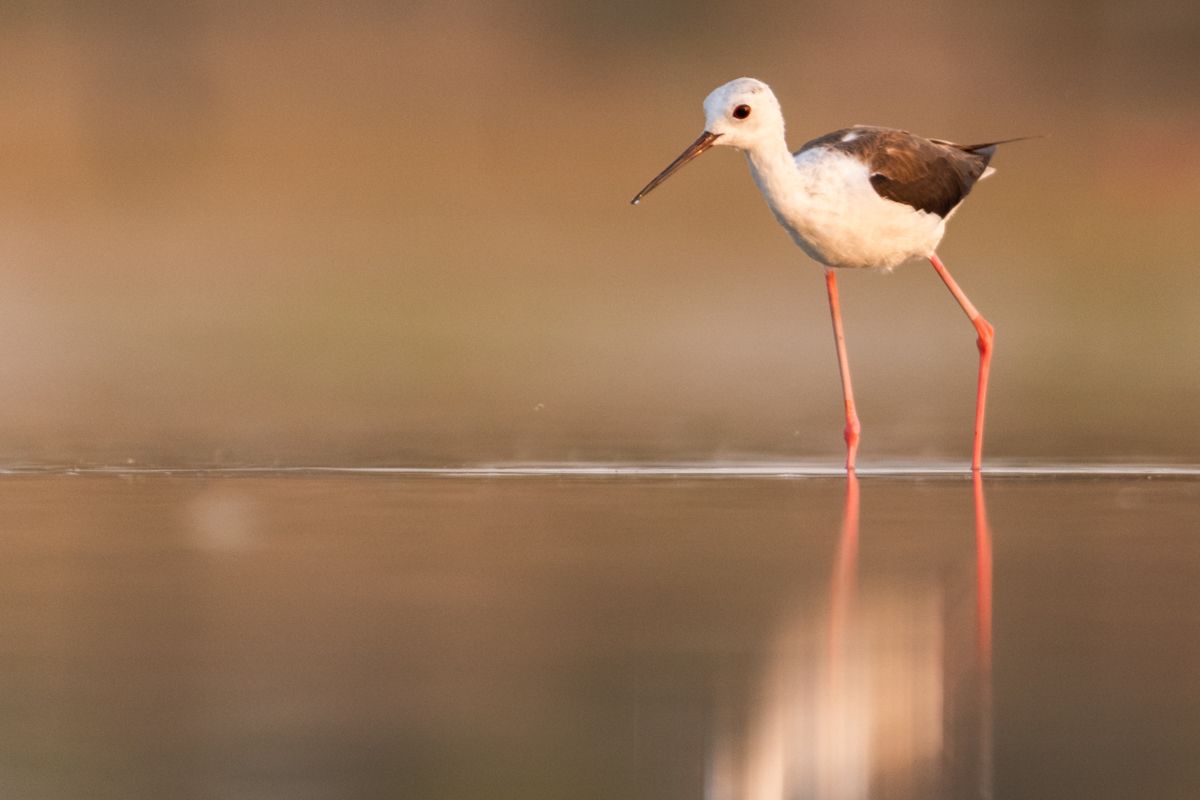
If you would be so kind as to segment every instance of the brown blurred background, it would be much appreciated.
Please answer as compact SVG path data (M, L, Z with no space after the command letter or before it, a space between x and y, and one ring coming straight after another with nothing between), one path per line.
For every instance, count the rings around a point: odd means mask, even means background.
M881 123L962 142L1038 133L1048 138L1007 146L952 224L940 252L967 292L998 329L987 447L992 460L1196 461L1200 448L1200 67L1200 6L1181 0L1149 3L865 4L621 2L250 4L6 3L0 9L0 461L18 463L449 465L503 461L774 459L835 461L841 454L840 394L820 272L774 223L736 154L721 150L691 166L634 210L627 200L700 132L704 94L729 78L750 74L773 84L789 120L791 145L849 123ZM911 264L892 274L843 274L842 297L864 431L861 460L968 458L975 374L974 333L927 265Z

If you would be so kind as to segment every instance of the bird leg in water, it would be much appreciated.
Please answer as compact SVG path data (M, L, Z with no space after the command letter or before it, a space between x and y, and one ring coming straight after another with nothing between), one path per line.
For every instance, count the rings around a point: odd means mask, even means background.
M845 345L835 273L833 268L826 268L825 272L827 289L835 339L845 406L846 424L844 435L847 447L846 470L852 473L855 468L855 461L860 435L861 427L856 413L850 374Z
M994 338L994 327L982 316L953 279L935 252L929 258L931 263L975 328L978 335L977 344L980 354L972 467L972 471L979 471L981 467L985 411L988 381Z

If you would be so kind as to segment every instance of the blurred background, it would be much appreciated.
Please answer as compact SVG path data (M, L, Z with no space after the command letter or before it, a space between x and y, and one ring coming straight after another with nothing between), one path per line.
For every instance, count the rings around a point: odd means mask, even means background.
M940 254L997 331L987 450L993 461L1195 461L1200 448L1200 103L1200 6L1184 2L852 4L663 2L223 3L188 4L4 2L0 22L0 461L168 465L450 465L513 461L838 460L842 456L840 397L821 274L776 225L734 152L707 154L634 209L628 199L701 131L701 100L715 85L744 74L770 82L784 104L791 146L850 123L876 123L964 142L1033 134L1049 137L1007 146L950 227ZM976 362L974 333L927 264L914 263L889 274L842 274L843 310L864 431L860 460L969 458Z

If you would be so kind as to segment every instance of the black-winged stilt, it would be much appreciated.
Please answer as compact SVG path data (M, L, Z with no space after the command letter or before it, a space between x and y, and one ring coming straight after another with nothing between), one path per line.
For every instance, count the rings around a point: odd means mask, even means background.
M901 130L862 125L829 133L807 143L793 154L786 146L784 121L778 100L767 85L753 78L739 78L715 89L704 101L706 124L703 134L632 199L634 205L681 167L713 146L730 146L745 152L753 177L778 221L809 256L823 264L841 377L846 419L847 470L854 470L860 433L846 351L834 268L892 268L913 258L927 258L975 327L980 355L972 464L974 472L981 468L985 408L994 331L959 287L935 252L948 220L976 182L994 171L988 164L997 146L1015 139L968 145L923 138Z

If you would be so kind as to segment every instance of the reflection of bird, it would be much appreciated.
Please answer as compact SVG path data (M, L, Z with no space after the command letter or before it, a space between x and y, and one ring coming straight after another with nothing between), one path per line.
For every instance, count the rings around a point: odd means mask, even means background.
M717 88L704 101L706 124L701 136L633 198L634 205L678 169L714 145L729 145L745 152L754 178L776 217L806 253L824 266L840 369L846 416L847 470L853 470L860 432L847 362L834 267L872 267L890 269L909 259L927 257L977 330L980 355L972 469L980 469L986 394L994 331L954 281L935 252L948 219L976 182L993 171L987 165L1000 141L968 146L919 137L902 130L865 126L839 130L808 142L794 154L788 151L784 135L784 121L778 101L766 83L742 77Z

